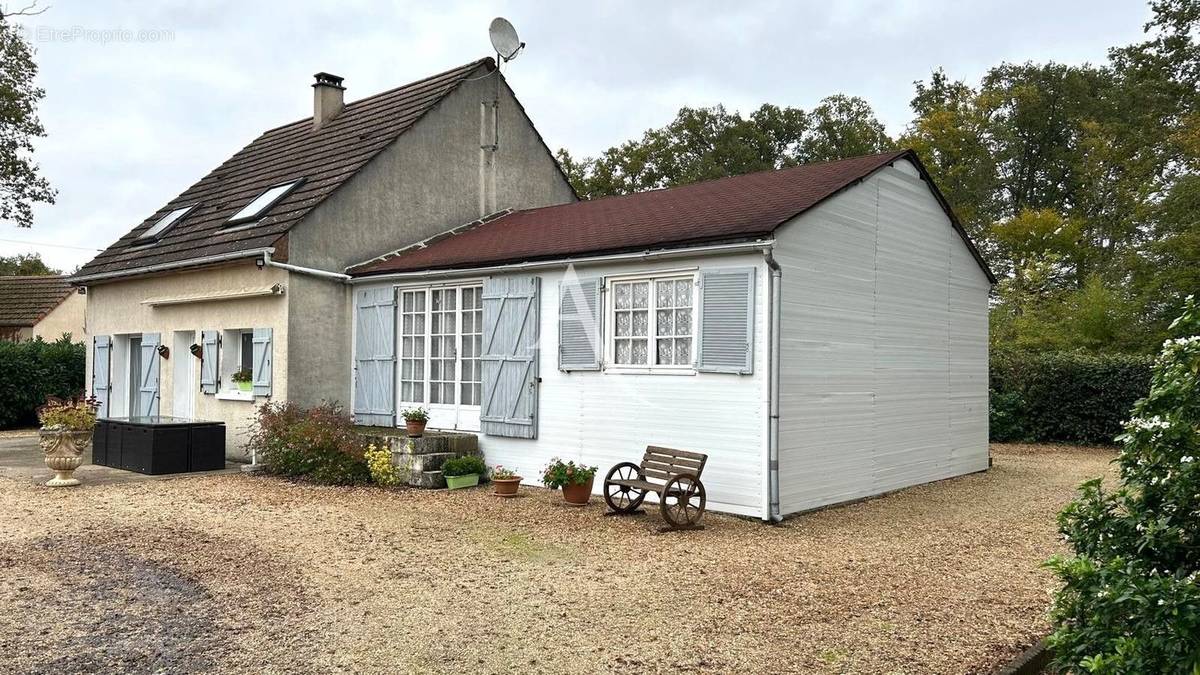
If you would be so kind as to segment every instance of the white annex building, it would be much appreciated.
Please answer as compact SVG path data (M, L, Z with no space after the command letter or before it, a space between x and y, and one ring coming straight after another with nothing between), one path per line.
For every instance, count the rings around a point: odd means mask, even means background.
M709 508L767 519L988 468L988 295L994 279L913 152L902 151L710 181L672 189L497 214L350 269L355 306L354 411L361 423L395 425L403 408L427 407L432 427L478 432L487 462L514 468L532 483L552 456L606 468L638 458L648 444L708 453L704 477Z

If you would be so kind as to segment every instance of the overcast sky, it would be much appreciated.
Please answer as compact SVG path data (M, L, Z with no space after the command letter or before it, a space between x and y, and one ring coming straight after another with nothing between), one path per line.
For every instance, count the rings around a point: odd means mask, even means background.
M39 251L51 265L69 271L95 253L45 244L103 249L267 128L312 114L312 73L323 70L342 75L351 101L490 54L486 27L495 15L510 18L529 47L505 69L506 77L550 146L586 156L668 122L679 107L718 104L746 112L765 102L809 109L825 95L840 92L866 98L894 136L908 123L912 83L940 65L954 77L976 82L989 66L1005 61L1103 62L1110 46L1138 41L1149 12L1139 0L1009 0L989 3L946 0L639 2L494 2L369 3L343 0L305 7L299 2L170 1L146 2L52 0L45 14L20 20L37 51L40 85L48 92L39 112L49 136L38 144L37 162L58 193L57 204L38 208L32 230L0 223L0 254ZM24 1L0 0L11 9Z

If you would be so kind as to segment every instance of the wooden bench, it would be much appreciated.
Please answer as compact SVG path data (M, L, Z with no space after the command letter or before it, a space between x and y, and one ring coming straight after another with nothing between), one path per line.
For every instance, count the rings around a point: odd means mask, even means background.
M640 464L624 462L612 467L606 476L604 484L604 497L613 515L636 513L649 491L658 494L661 514L672 529L700 529L706 501L705 490L700 478L707 459L705 454L648 445Z

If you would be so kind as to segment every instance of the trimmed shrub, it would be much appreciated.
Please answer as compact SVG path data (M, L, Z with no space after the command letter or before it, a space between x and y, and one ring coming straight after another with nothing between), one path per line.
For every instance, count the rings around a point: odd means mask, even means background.
M307 409L291 403L267 403L258 408L246 449L254 451L268 473L305 479L324 484L356 484L370 481L371 475L365 455L367 443L357 431L349 415L344 414L340 406L329 403Z
M1051 558L1046 564L1065 586L1056 594L1051 614L1055 630L1048 640L1059 672L1120 673L1200 673L1200 363L1200 310L1189 296L1183 315L1171 327L1181 337L1167 341L1154 369L1149 395L1137 402L1120 441L1123 447L1118 457L1120 484L1110 492L1099 478L1083 483L1080 496L1059 514L1058 525L1073 554Z
M1133 403L1149 389L1153 357L1128 355L1095 355L1073 352L1043 353L1001 352L992 354L990 368L990 432L992 441L1111 443L1119 433Z
M67 334L57 341L45 342L40 338L19 342L0 342L0 428L38 425L36 410L50 398L71 399L81 397L85 392L86 349L82 342L71 342L71 336Z
M471 455L446 459L441 468L444 476L451 477L475 474L482 476L486 476L487 469L481 457Z

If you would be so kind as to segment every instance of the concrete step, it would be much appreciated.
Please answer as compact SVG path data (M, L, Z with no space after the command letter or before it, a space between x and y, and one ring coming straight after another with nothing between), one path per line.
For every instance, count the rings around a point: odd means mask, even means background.
M446 482L442 471L426 471L424 472L413 472L408 483L415 487L433 489L440 489L446 487Z
M411 470L414 472L422 472L439 471L446 460L460 456L452 452L437 452L439 453L419 454L411 455Z

